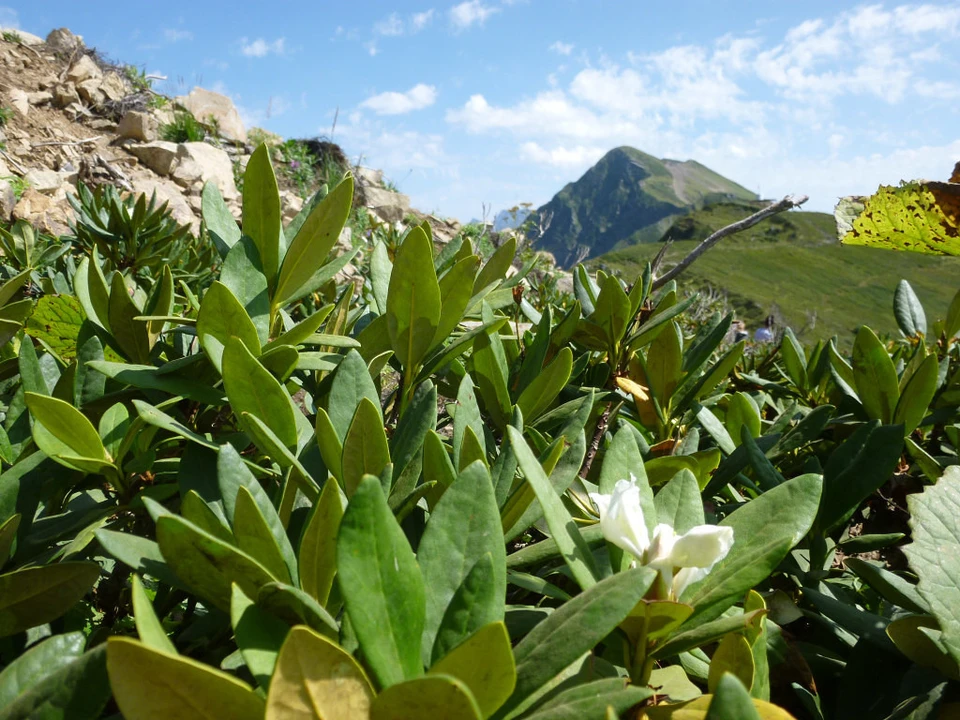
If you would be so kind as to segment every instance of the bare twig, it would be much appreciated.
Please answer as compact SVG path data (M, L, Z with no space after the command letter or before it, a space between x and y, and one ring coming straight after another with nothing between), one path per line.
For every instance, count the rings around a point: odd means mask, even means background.
M660 266L665 256L673 241L672 239L668 239L663 242L662 246L655 257L651 265L651 273L653 277L656 277Z
M606 404L605 408L599 420L593 437L586 456L585 461L579 474L580 478L585 479L588 475L599 448L600 443L607 430L613 404L612 402Z
M661 277L656 278L652 285L654 289L661 287L677 277L704 253L725 237L742 231L772 216L799 206L809 200L806 195L800 196L787 196L780 201L772 204L748 217L718 230L704 240L682 260L674 267Z
M103 138L103 135L100 135L74 141L49 141L31 144L31 149L48 146L76 146L95 142Z
M12 157L4 150L0 150L0 154L10 163L19 174L21 177L27 173L27 169Z

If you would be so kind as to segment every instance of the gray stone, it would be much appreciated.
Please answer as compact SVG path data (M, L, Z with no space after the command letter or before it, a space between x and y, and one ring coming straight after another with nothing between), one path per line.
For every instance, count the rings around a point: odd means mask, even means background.
M13 188L10 182L6 180L0 179L0 219L4 222L10 222L13 210L16 205L17 201Z
M291 222L299 213L302 209L304 204L303 200L299 195L285 190L281 195L282 219L285 224Z
M65 108L70 105L79 102L79 96L75 86L71 81L64 84L56 86L53 91L53 101L55 106L59 108Z
M71 81L78 85L88 80L102 80L103 73L94 61L89 55L82 55L69 69L67 75L67 80Z
M38 91L38 92L27 93L27 98L30 105L41 105L49 103L53 100L53 94L48 91Z
M116 72L108 72L103 78L100 86L100 90L108 100L119 101L128 95L128 89L123 79Z
M142 142L150 142L156 140L158 136L158 124L155 118L151 115L147 113L138 111L129 111L122 117L117 129L117 134L122 138L130 138Z
M12 88L7 91L8 102L16 111L22 115L26 116L28 113L30 108L30 104L28 96L26 92L19 88Z
M367 207L373 209L379 217L388 222L397 222L403 220L410 208L410 201L408 196L376 187L366 187L364 191Z
M22 44L29 46L38 45L44 43L43 39L33 34L29 33L17 28L0 26L0 33L10 32L18 35Z
M28 170L24 178L30 187L37 191L48 195L56 193L60 188L63 183L63 179L59 173L53 170L41 169Z
M105 96L101 89L101 80L91 78L77 84L77 91L81 99L91 106L98 107L104 102Z
M197 120L206 125L211 125L211 118L215 123L221 136L228 139L245 143L247 139L247 134L237 109L229 97L196 86L188 95L176 98L176 102L192 113Z
M193 142L178 145L178 166L173 173L173 178L180 186L191 187L198 182L202 185L209 181L216 185L225 199L237 198L238 193L234 179L232 163L226 151L203 142Z
M82 36L74 35L68 28L60 28L50 31L46 38L46 44L53 50L60 53L70 53L78 48L83 47L83 41Z
M138 158L144 165L160 175L166 176L172 174L176 167L178 160L178 146L174 143L163 141L155 141L140 145L132 145L127 148L129 152Z
M383 184L383 170L375 169L364 167L355 167L354 172L359 182L365 186L372 186L381 187Z

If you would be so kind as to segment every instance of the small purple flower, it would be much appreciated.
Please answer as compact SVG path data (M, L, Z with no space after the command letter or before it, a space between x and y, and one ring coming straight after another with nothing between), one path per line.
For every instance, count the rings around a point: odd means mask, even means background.
M290 162L290 167L292 170L296 170L300 169L301 164L300 161L294 160Z

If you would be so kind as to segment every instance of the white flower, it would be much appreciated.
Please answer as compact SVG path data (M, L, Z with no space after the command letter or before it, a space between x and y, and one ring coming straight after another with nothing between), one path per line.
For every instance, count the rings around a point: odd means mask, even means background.
M659 573L673 598L679 598L686 587L708 575L713 567L729 553L734 540L732 528L713 525L702 525L694 527L678 536L670 525L658 524L650 538L647 530L635 477L631 475L630 480L619 480L609 496L591 492L590 497L599 510L601 530L606 540L635 556L640 564L651 567Z

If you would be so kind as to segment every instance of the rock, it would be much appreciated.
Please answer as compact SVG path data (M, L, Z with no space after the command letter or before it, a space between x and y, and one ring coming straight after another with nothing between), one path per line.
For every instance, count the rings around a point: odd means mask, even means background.
M159 126L173 123L176 119L174 110L168 106L164 106L166 107L153 109L151 113L156 119Z
M283 144L284 140L280 135L258 127L252 127L247 133L247 138L248 142L256 146L263 143L272 148Z
M172 175L176 183L189 188L199 181L201 186L211 180L216 185L225 199L237 198L238 193L234 179L232 162L225 151L203 142L192 142L178 145L178 166Z
M88 80L101 80L104 74L89 55L82 55L69 69L66 78L78 85Z
M176 168L178 160L178 146L174 143L163 141L155 141L140 145L132 145L126 148L128 152L134 155L146 166L158 174L164 176L170 175Z
M43 39L35 35L13 27L6 27L0 26L0 33L5 33L7 32L14 33L19 37L22 44L30 46L38 45L44 43Z
M141 177L133 180L134 191L138 194L145 194L149 200L155 191L158 204L168 203L168 208L173 218L183 225L189 225L194 233L199 231L199 220L192 210L188 201L176 186L165 180Z
M352 228L346 225L339 234L336 246L340 251L352 250Z
M284 224L291 222L299 213L302 209L304 203L302 198L294 193L287 191L281 192L282 217Z
M100 90L108 100L119 101L128 95L128 89L123 79L116 72L109 72L104 76L100 86Z
M210 125L210 118L214 120L221 136L228 139L246 143L247 135L238 111L231 100L226 96L196 86L188 95L176 98L177 102L194 115L197 120L206 125Z
M6 223L10 222L13 210L16 205L17 201L13 188L10 182L6 180L0 179L0 220Z
M32 188L27 188L13 209L11 218L29 222L43 232L53 235L62 235L69 232L69 220L72 216L69 206L65 200L58 202Z
M107 118L95 118L86 123L88 128L99 130L104 130L115 131L118 124Z
M26 116L28 113L30 108L30 104L28 96L26 92L19 88L12 88L7 91L7 95L9 103L19 114Z
M93 78L77 83L77 91L81 99L91 106L98 107L104 102L105 96L101 89L101 80Z
M41 105L49 103L53 100L53 94L48 91L38 91L38 92L27 93L27 98L30 105Z
M383 170L375 169L364 167L355 167L354 173L359 182L365 186L382 187L383 181Z
M155 118L151 115L145 112L135 111L129 111L122 117L117 129L117 134L122 138L130 138L142 142L151 142L157 139L158 135L158 124Z
M391 223L401 221L410 210L410 201L408 196L376 187L366 187L364 191L367 207L373 209L380 218Z
M49 195L57 192L63 183L60 173L52 170L40 169L34 169L27 172L24 178L30 188L38 192Z
M70 105L79 102L79 96L75 86L71 81L67 83L55 86L53 92L53 101L55 106L59 108L65 108Z
M68 28L59 28L51 31L46 38L46 44L53 50L58 53L68 54L83 46L83 41L82 36L74 35Z

